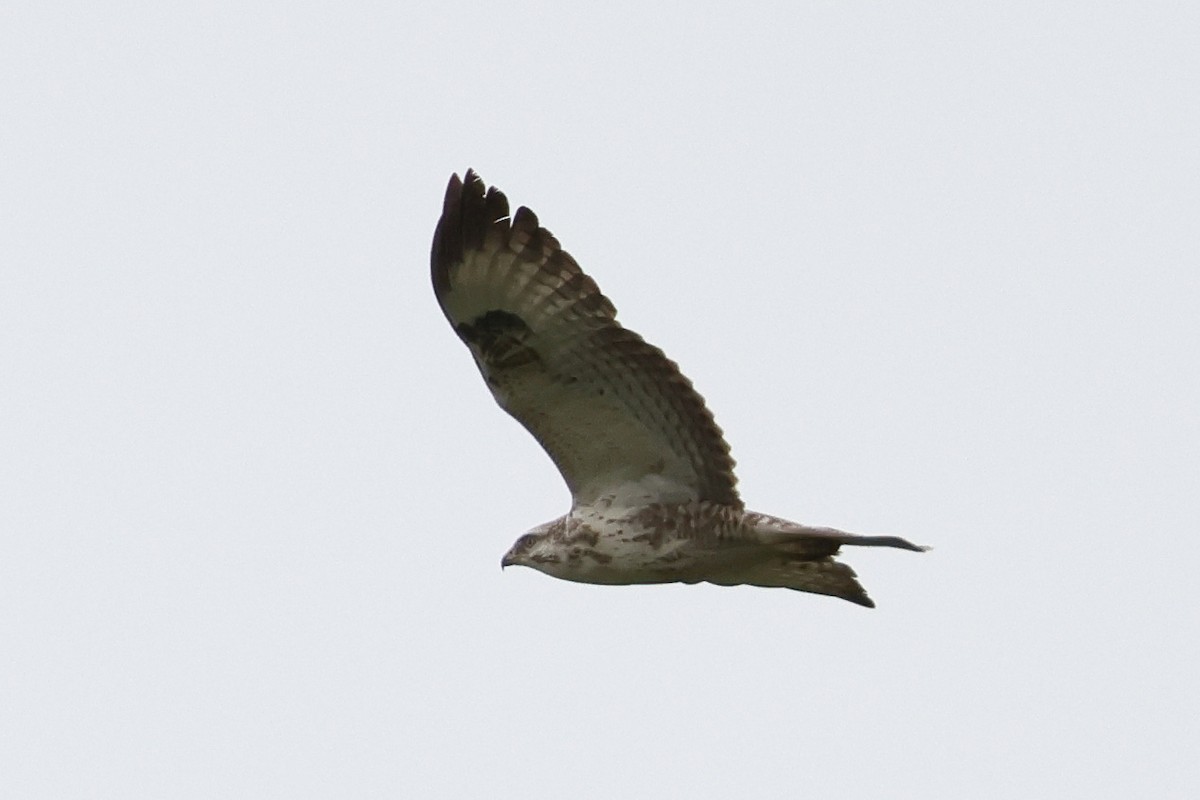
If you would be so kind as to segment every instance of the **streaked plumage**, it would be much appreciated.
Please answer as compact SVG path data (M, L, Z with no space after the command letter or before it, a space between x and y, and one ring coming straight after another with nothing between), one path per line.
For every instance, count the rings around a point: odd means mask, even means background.
M532 567L562 579L603 584L686 582L783 587L840 597L865 606L873 606L850 567L833 559L842 544L924 550L898 537L860 536L826 528L815 528L744 510L735 486L734 463L721 431L691 383L662 352L616 322L613 305L527 207L510 216L506 197L469 170L464 181L451 177L432 247L432 279L436 296L448 320L470 350L497 403L529 430L554 461L572 493L571 512L520 537L501 562Z

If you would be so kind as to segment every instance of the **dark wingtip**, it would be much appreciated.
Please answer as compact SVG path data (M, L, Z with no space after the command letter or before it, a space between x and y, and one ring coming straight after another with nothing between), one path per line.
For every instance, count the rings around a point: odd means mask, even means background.
M449 287L449 280L446 266L461 259L463 254L463 242L461 234L462 222L462 200L464 183L455 172L450 178L445 192L442 212L435 229L431 251L431 277L435 292L440 297ZM472 170L467 170L468 183L474 175Z
M842 595L841 598L866 608L875 608L876 606L875 602L864 592L852 595Z
M461 180L456 172L450 178L445 192L442 213L435 229L431 251L431 277L435 292L441 298L450 288L449 272L452 265L461 262L466 250L480 247L490 225L495 220L487 218L493 215L500 217L507 214L506 200L496 189L487 190L482 178L470 167Z

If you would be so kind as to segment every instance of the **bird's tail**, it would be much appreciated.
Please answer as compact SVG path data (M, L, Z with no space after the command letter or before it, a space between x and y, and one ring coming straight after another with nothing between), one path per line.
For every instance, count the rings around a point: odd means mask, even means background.
M745 522L755 540L798 555L819 556L836 554L842 545L881 547L890 547L924 553L929 547L916 545L901 537L853 534L833 528L804 525L779 518L755 513L746 513Z
M749 567L741 577L742 582L765 587L781 587L838 597L866 607L874 607L874 603L868 596L850 567L833 559L843 545L897 548L920 552L928 549L896 536L868 536L853 534L831 528L807 526L774 517L751 512L746 514L744 521L749 538L769 547L772 556Z

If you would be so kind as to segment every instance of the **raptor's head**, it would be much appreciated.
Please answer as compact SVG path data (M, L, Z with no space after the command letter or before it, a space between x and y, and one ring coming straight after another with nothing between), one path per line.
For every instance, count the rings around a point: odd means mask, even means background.
M501 564L502 568L512 565L526 566L542 570L546 564L557 562L559 558L550 530L553 523L546 523L535 528L518 538L502 559Z

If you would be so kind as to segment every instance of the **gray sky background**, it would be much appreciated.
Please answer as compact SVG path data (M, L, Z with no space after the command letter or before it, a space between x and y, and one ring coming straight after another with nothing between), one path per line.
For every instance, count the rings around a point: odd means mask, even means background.
M1174 3L541 4L537 3L12 3L0 15L0 791L5 798L334 797L1192 798L1200 794L1200 653L1197 599L1200 448L1200 6ZM675 358L704 394L731 442L749 507L803 521L933 544L932 553L849 553L879 609L780 590L572 585L498 563L517 534L567 510L567 491L538 445L497 407L433 301L427 251L448 176L472 166L542 218L619 307L620 319Z

